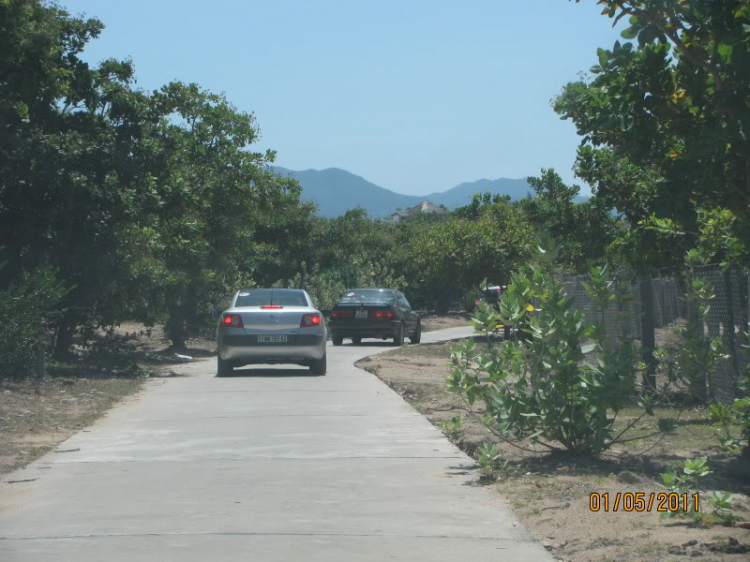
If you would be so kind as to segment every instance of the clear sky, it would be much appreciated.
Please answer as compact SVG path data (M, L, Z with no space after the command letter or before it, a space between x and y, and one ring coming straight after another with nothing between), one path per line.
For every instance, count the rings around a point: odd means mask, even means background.
M272 148L278 152L276 164L294 170L340 167L396 192L419 195L448 189L462 182L503 177L518 178L539 174L541 167L554 167L568 183L575 181L571 169L579 140L570 121L560 121L549 105L564 85L596 63L596 47L610 48L619 35L594 0L578 3L560 0L58 0L70 13L98 17L107 26L100 38L89 44L84 58L94 63L109 57L133 59L139 87L152 90L174 79L197 83L213 92L223 92L238 109L254 113L262 133L257 149Z

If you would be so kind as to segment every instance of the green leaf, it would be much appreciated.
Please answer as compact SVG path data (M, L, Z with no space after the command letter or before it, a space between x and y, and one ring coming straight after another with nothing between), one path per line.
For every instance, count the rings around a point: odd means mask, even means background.
M597 344L595 343L591 344L589 344L581 347L581 351L584 355L585 354L591 353L595 348L596 350Z
M731 55L733 51L733 47L732 45L724 44L719 44L717 48L718 53L724 58L729 58Z
M621 37L625 39L631 40L635 38L637 35L639 30L635 27L629 27L621 32Z
M604 68L608 62L609 58L607 51L603 49L599 48L598 50L597 48L597 53L600 66Z

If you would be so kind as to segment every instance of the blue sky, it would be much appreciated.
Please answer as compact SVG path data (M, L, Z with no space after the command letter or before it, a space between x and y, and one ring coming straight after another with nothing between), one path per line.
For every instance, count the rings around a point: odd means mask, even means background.
M213 92L223 92L238 109L254 113L262 133L257 148L277 150L276 164L293 170L341 167L391 190L416 195L445 190L465 181L537 175L542 167L554 167L567 182L575 182L571 169L579 139L571 122L559 120L549 104L563 86L596 63L596 47L610 47L619 36L594 0L576 3L565 0L273 0L261 2L253 0L59 0L72 13L98 17L107 26L101 37L87 47L85 58L93 63L109 57L133 59L139 87L152 90L174 79L197 83Z

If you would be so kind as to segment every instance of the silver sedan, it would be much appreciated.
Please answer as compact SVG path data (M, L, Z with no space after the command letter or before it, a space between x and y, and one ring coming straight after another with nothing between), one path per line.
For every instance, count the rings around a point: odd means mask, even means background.
M298 289L250 289L237 292L232 300L231 306L220 315L217 331L218 351L218 376L230 375L235 367L251 364L267 364L290 363L308 366L314 375L326 374L326 352L327 330L323 316L315 307L306 291Z

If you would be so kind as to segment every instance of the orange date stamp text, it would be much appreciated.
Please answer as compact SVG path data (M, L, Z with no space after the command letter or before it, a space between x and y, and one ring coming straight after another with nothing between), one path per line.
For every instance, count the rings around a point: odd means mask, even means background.
M593 512L615 512L619 511L630 512L663 512L699 511L700 498L698 493L689 494L645 492L618 492L614 493L591 493L589 497L589 509Z

